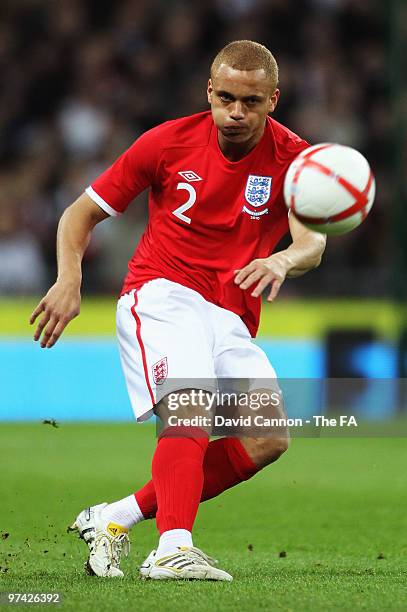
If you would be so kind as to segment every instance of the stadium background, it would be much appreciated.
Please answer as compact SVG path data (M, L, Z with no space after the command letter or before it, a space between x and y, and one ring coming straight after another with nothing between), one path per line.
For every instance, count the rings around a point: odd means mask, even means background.
M0 360L4 377L0 419L48 419L131 418L113 335L115 303L128 260L143 230L147 215L146 194L138 198L123 218L98 225L84 260L83 311L51 352L41 351L31 341L27 319L35 303L55 279L55 232L62 210L143 131L162 121L206 109L205 89L211 57L228 41L246 37L264 42L276 55L280 68L281 99L274 117L313 143L329 140L355 146L368 157L378 181L375 208L363 226L346 236L330 238L322 266L301 279L287 280L275 305L264 305L259 341L268 353L280 377L360 376L390 378L405 376L405 312L407 249L405 242L406 204L405 84L400 66L405 44L406 7L402 3L360 2L353 0L214 0L203 3L123 0L119 2L66 0L61 4L44 0L2 1L0 35L0 130L1 189L0 194L0 334ZM50 383L45 390L40 381L47 371ZM381 413L397 408L390 401Z

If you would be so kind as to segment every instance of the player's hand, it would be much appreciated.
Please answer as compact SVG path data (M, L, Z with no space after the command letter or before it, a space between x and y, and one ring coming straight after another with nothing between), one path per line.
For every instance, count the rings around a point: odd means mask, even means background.
M235 282L242 290L246 290L256 283L255 287L251 293L252 297L259 297L267 286L271 283L271 290L266 300L271 301L275 299L281 287L292 264L289 258L283 253L276 253L267 258L261 259L256 259L240 270L235 270Z
M57 281L39 303L33 312L30 318L30 326L34 323L39 315L43 312L43 315L38 322L36 330L34 334L34 340L37 341L41 338L41 348L51 348L58 340L68 323L79 314L81 297L80 294L80 285L65 283L61 281Z

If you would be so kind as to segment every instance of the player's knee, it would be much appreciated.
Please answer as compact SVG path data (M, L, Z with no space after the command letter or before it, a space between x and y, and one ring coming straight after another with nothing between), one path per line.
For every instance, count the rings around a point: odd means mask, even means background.
M196 389L186 389L173 392L167 395L154 407L154 411L159 420L159 430L164 430L183 431L186 437L190 431L192 437L196 437L196 432L197 428L210 434L212 427L211 419L208 413L208 404L211 394L207 391Z
M273 460L277 459L287 451L289 447L289 438L287 435L286 437L276 438L278 439L274 440L274 444L271 450L270 456L271 456Z
M263 452L261 457L262 465L265 466L276 461L288 450L289 444L289 436L283 436L285 437L272 438L268 440L266 444L262 448Z
M254 463L261 468L277 460L288 450L289 444L289 435L281 435L283 436L264 438L247 438L242 441L248 454Z

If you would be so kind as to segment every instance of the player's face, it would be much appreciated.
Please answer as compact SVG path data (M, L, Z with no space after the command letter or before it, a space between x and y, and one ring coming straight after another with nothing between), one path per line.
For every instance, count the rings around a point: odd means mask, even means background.
M273 111L276 107L279 95L279 90L271 91L270 82L263 69L248 71L236 70L222 63L217 72L208 83L208 100L211 106L214 122L219 131L219 143L223 142L228 146L233 143L241 145L246 143L252 146L259 141L263 133L267 114Z

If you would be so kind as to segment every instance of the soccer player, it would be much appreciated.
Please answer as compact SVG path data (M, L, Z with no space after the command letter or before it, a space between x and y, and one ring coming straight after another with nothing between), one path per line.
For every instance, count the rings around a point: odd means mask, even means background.
M299 276L319 265L325 246L325 237L309 230L292 216L288 217L281 190L288 165L309 144L270 117L279 99L277 63L268 49L253 41L234 41L222 49L213 61L206 94L212 110L164 123L145 133L62 214L57 235L58 279L32 313L31 324L41 315L34 336L45 349L53 346L69 322L80 313L81 261L94 226L108 217L120 215L141 191L150 188L148 225L130 261L117 310L117 330L123 369L132 406L139 422L154 413L162 416L166 400L158 401L161 385L169 379L189 381L229 378L270 381L275 384L276 373L261 349L252 342L258 327L262 291L270 285L268 300L274 300L285 278ZM119 566L121 553L128 550L128 530L143 519L155 517L160 537L157 549L150 554L140 569L141 576L153 579L193 578L232 581L231 575L217 567L215 561L193 545L192 528L199 504L248 479L280 456L287 448L287 436L225 437L210 441L205 428L179 428L175 433L166 428L160 437L152 461L152 479L135 493L115 502L90 507L79 514L73 525L91 549L87 565L89 573L107 577L124 576ZM287 249L272 254L277 243L289 230L293 241ZM196 385L186 384L189 394Z

